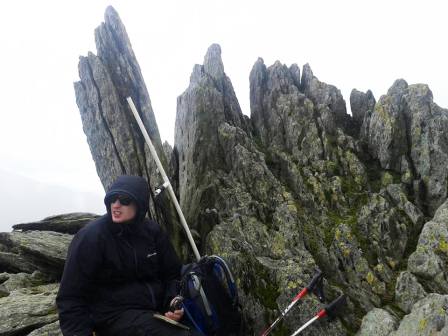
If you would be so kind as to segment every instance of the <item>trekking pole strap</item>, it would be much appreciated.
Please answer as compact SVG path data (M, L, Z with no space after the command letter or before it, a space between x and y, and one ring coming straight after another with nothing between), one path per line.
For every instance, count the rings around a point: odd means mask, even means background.
M336 315L336 311L344 305L346 304L346 296L343 294L336 299L327 306L325 308L326 315L330 316L328 317L333 317Z
M197 261L201 260L200 259L200 255L189 228L181 209L168 178L162 165L160 161L156 151L140 117L137 110L131 97L127 97L127 101L136 120L144 138L149 147L151 153L156 163L158 169L164 181L164 185L167 184L167 188L169 192L171 198L174 204L180 219L182 225L187 235L187 237L190 243Z
M323 280L323 276L324 278L322 271L318 269L310 282L306 288L307 288L308 292L313 292L319 299L322 303L324 301Z

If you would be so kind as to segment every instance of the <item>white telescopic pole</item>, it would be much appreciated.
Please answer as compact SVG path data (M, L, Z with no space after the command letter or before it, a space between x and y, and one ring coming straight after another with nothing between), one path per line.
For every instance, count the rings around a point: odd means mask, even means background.
M315 316L300 328L291 335L291 336L295 336L299 334L302 331L307 328L307 327L313 323L318 319L319 319L319 316Z
M200 255L185 219L179 204L172 187L157 154L157 153L147 132L135 106L131 97L127 97L127 101L132 111L142 133L149 147L151 153L156 163L158 169L161 174L164 181L164 186L167 187L171 198L174 204L180 219L183 227L187 235L189 241L191 245L195 256L198 262L200 259Z

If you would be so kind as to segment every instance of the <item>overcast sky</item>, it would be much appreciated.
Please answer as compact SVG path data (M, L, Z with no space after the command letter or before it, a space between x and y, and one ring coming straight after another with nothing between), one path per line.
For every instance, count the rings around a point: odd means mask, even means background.
M268 66L278 60L287 65L309 63L314 73L320 80L338 87L348 104L350 91L354 88L363 91L372 90L376 99L386 92L395 79L403 78L409 83L427 83L433 92L435 102L443 107L448 108L448 91L447 10L444 1L361 1L322 1L277 0L267 1L230 0L222 1L205 0L121 1L58 1L5 1L0 3L0 93L1 97L0 146L0 168L28 177L39 182L84 191L103 194L83 131L73 89L73 82L78 80L78 57L90 51L96 52L94 41L94 30L104 19L105 8L110 4L117 10L126 28L147 85L162 138L173 144L176 98L186 89L194 63L202 64L204 55L210 43L221 44L224 67L233 84L243 112L249 116L249 73L258 57L262 57Z

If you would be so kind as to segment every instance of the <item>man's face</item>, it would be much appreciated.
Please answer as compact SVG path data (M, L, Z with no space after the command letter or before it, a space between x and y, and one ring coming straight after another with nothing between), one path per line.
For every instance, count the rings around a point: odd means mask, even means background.
M120 195L113 198L110 206L111 208L112 221L115 223L123 223L132 220L136 215L137 211L137 207L135 203L127 196Z

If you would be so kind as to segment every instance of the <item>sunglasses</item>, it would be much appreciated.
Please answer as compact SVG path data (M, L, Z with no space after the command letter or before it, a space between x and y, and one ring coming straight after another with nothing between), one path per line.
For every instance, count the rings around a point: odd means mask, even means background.
M115 194L109 197L109 199L110 204L117 202L115 201L118 200L119 200L120 204L126 206L130 205L133 201L134 200L130 197L126 195L120 194Z

